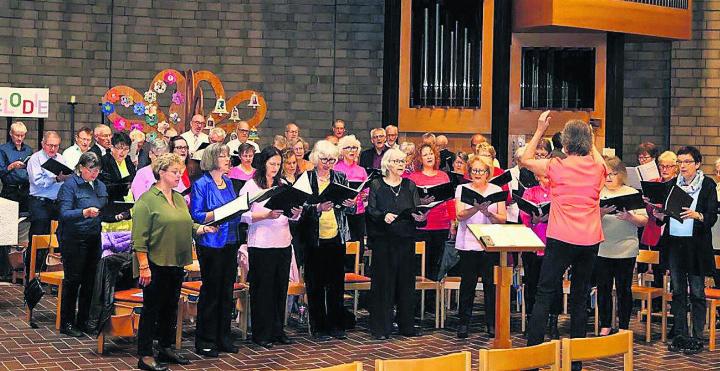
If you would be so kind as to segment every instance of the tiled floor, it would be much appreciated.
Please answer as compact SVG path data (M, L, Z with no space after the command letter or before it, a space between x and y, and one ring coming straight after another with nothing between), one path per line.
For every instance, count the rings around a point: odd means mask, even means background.
M374 370L374 360L379 358L422 357L440 355L461 350L471 351L473 355L473 367L477 370L477 350L488 346L488 338L473 333L467 341L455 338L452 328L454 321L450 318L450 330L431 330L432 322L426 318L424 325L426 335L419 338L406 338L398 337L386 342L373 341L365 329L367 318L361 317L357 329L349 332L347 340L315 343L307 335L307 331L292 323L287 331L297 342L290 346L277 346L271 350L260 348L250 343L237 342L242 345L239 354L222 354L218 359L203 359L192 353L194 325L186 325L182 349L182 353L192 360L192 364L186 367L173 366L172 369L204 370L264 370L303 369L327 366L357 360L364 362L366 370ZM105 355L96 354L96 340L89 337L75 339L60 335L54 330L55 308L55 297L46 294L35 313L35 320L40 328L32 330L25 321L21 286L0 283L0 370L122 370L133 369L136 363L134 342L121 339L112 339L107 343ZM648 345L637 339L635 343L635 370L720 370L720 350L713 353L705 352L691 357L668 352L665 345L658 340ZM586 363L585 368L591 370L612 370L621 369L621 358ZM515 346L522 346L526 342L516 333L513 342ZM634 322L636 338L644 336L641 327ZM564 335L568 329L564 326L560 328ZM563 318L563 325L567 325L567 318Z

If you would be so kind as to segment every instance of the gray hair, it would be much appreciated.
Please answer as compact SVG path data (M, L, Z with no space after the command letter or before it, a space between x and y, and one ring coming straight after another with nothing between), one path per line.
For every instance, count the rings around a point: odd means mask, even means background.
M338 147L331 142L326 140L320 140L315 144L312 152L309 157L310 161L317 166L320 157L325 157L332 158L337 160L339 156L339 151Z
M155 156L159 156L165 153L169 153L169 146L167 142L166 142L162 139L154 139L150 144L150 150Z
M218 159L221 154L229 155L229 148L227 145L219 143L215 143L210 145L204 149L200 163L200 169L203 171L210 171L214 170L218 168Z
M403 159L403 160L408 156L404 152L395 148L391 148L386 151L381 160L381 166L380 166L383 176L387 176L389 171L388 168L389 165L392 160L396 160Z
M377 133L383 133L381 134L386 135L386 132L384 128L374 128L370 131L370 135L371 137Z
M11 123L10 130L11 132L20 133L27 133L27 129L24 123L20 121L17 121L12 124Z
M99 158L94 152L89 151L82 153L75 167L76 174L80 175L80 168L81 166L89 169L98 168L102 165Z
M584 156L589 155L593 147L592 138L592 130L590 125L580 120L571 120L566 123L561 135L561 142L563 147L568 155L575 155Z

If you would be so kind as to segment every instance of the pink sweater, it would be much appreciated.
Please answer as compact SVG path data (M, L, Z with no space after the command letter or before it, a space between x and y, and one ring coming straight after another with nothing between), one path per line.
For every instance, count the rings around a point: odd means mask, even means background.
M439 205L429 211L427 215L427 226L420 229L429 230L440 230L449 229L451 220L454 220L456 216L455 201L453 198L441 205ZM428 176L419 171L413 172L407 177L411 180L418 186L429 186L438 185L449 182L449 177L445 172L438 170L435 176Z
M525 190L522 198L535 203L550 202L550 190L538 185ZM521 209L520 216L523 224L531 228L544 244L546 244L547 240L546 234L548 225L547 223L542 223L535 225L531 225L532 217L523 211ZM543 256L545 251L539 250L537 253L538 256Z

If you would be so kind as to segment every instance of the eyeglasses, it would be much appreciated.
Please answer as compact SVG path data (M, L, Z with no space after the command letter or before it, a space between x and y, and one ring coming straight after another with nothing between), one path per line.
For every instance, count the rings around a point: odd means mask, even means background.
M203 121L192 121L191 124L194 125L203 125L206 123Z
M333 158L319 158L318 160L323 164L335 164L337 161L337 159Z
M684 160L682 161L678 160L677 163L679 165L690 165L696 163L696 161L692 160Z
M382 135L374 135L373 134L372 139L381 139L386 137L387 136L380 134Z
M44 143L43 145L48 147L51 148L59 148L59 144L54 144Z
M238 129L237 131L241 133L249 133L249 129Z
M121 152L128 151L129 151L129 147L125 146L116 146L112 147L119 151Z
M391 163L398 165L404 165L406 164L406 160L404 159L398 159L394 160L390 160Z
M616 177L620 174L617 172L610 172L609 174L608 172L608 177L613 176L611 177Z
M485 174L489 174L489 170L485 169L471 169L470 172L472 174L482 175Z
M293 134L297 134L300 132L297 130L287 130L284 132Z
M678 165L672 164L674 165L659 165L659 168L662 170L669 170L674 168Z
M642 156L638 156L638 160L651 160L652 158L651 156L647 155L640 155Z
M349 146L347 147L343 147L343 150L348 151L357 151L359 148L356 146Z
M177 150L187 150L190 148L187 146L175 146L174 149Z

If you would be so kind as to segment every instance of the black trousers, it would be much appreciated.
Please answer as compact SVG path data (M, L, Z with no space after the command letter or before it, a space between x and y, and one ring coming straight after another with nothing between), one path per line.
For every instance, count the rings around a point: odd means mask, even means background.
M493 327L495 322L495 285L493 275L494 266L499 264L499 253L491 253L484 251L469 251L459 250L460 260L461 280L459 294L459 321L461 325L465 325L469 324L472 313L475 295L475 289L478 281L478 277L482 277L485 315L485 322L489 327Z
M669 251L669 263L672 292L672 297L671 312L674 317L674 322L675 334L686 336L689 334L687 319L688 302L690 302L693 327L693 332L692 336L696 338L702 338L706 319L705 315L707 306L706 302L704 276L689 272L684 261L686 251L692 247L693 242L691 237L672 237L671 235L668 247Z
M365 246L366 225L365 222L365 213L361 214L347 215L347 220L350 236L350 241L359 241L360 245L360 251L359 258L361 264L363 261ZM345 272L353 272L354 268L354 256L348 255L344 257L345 263Z
M46 235L50 233L51 225L51 220L58 220L58 206L55 200L42 199L30 196L28 202L30 217L29 244L24 257L24 261L26 269L26 278L29 277L30 256L32 240L33 235ZM40 250L38 254L36 266L36 270L41 267L48 252L47 250Z
M158 343L161 348L171 347L175 340L178 304L184 271L183 267L165 266L159 266L149 262L151 273L151 281L149 285L143 288L143 307L138 330L138 353L139 357L148 356L153 356L153 340L158 338Z
M198 245L197 250L203 284L202 284L199 298L195 344L198 349L210 348L214 349L232 345L234 340L231 334L231 328L233 305L233 290L237 275L237 256L238 246L234 244L228 244L221 248L214 248Z
M545 329L550 308L556 297L557 282L562 280L563 275L567 268L571 266L570 308L571 316L571 338L581 338L586 336L587 313L585 309L590 289L589 283L599 245L581 246L571 244L550 238L548 238L540 274L536 299L528 331L527 346L540 344L544 341Z
M397 304L397 314L396 318L400 333L410 333L414 331L415 291L415 265L407 263L414 261L415 251L413 239L388 236L386 238L373 238L373 274L370 293L371 300L370 311L370 332L376 336L388 336L392 333L393 315L393 307Z
M449 230L418 230L416 240L419 241L424 241L426 246L426 252L425 277L434 280L438 280L437 276L444 251L445 245L448 239L449 234ZM418 270L417 275L421 274Z
M61 306L61 317L62 325L73 324L83 329L88 318L97 268L101 253L101 244L100 235L76 236L72 239L63 239L62 244L63 250L62 257L64 273L63 288L63 300ZM77 317L75 313L76 303L78 308Z
M526 310L530 315L533 311L537 293L537 289L543 260L543 256L539 256L533 252L522 252L522 258L525 284L524 295ZM549 310L549 315L559 315L562 310L562 280L556 281L556 286Z
M622 258L618 259L601 257L596 257L594 268L597 282L598 298L598 308L600 328L610 328L612 324L612 313L613 309L612 296L613 282L615 285L618 307L618 320L620 329L628 329L632 310L633 299L631 289L636 258Z
M291 247L281 248L263 248L249 247L249 265L250 301L252 320L252 339L257 342L270 341L284 334L283 329L290 267L291 263Z
M345 248L338 237L327 240L320 239L319 246L307 246L305 252L305 276L310 320L312 332L316 334L343 329L343 309L344 267Z

